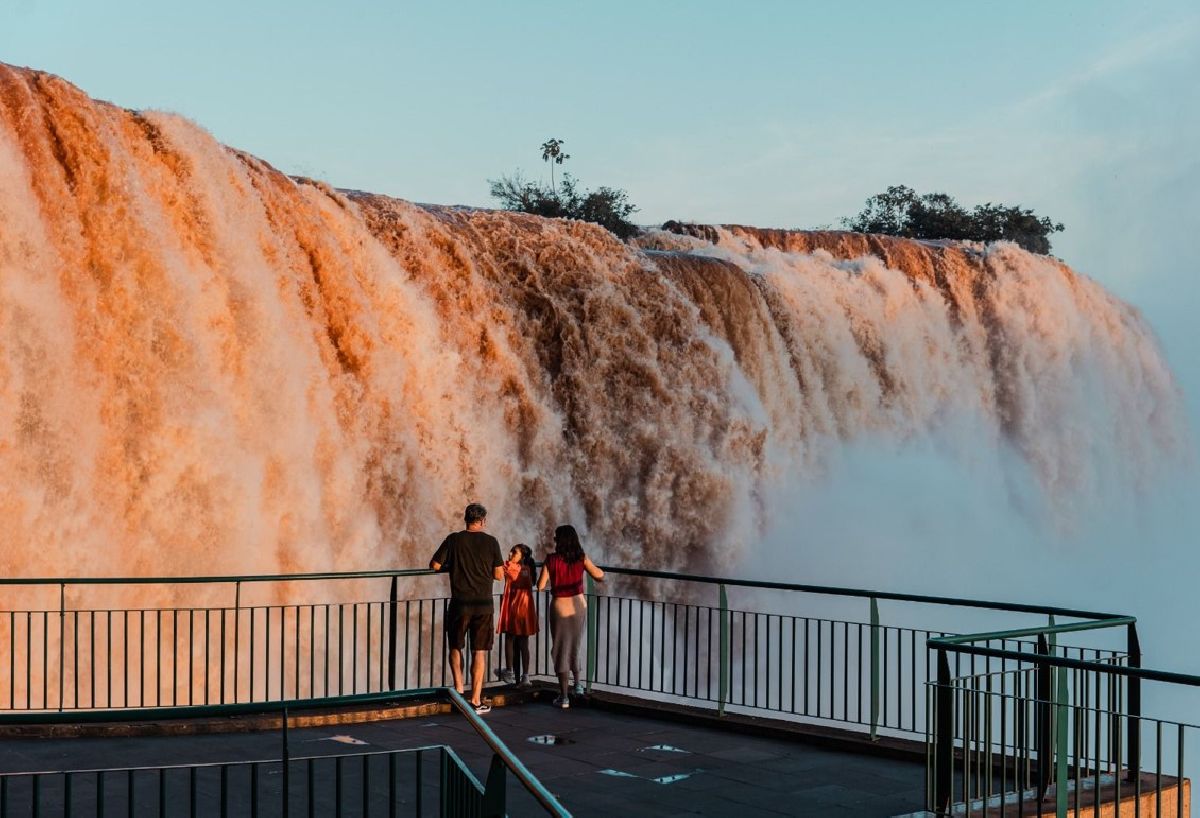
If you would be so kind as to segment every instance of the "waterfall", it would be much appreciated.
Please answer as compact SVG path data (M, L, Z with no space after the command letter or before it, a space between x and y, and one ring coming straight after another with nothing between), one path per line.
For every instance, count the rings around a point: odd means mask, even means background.
M1156 341L1137 312L1061 262L1004 244L933 243L854 234L675 225L625 244L595 225L494 211L431 207L286 176L260 159L220 144L198 126L172 114L128 110L100 102L53 75L0 65L0 568L6 575L248 573L421 565L472 499L488 505L490 526L505 545L526 540L540 553L553 524L573 521L602 559L669 569L718 570L748 548L773 515L772 489L786 481L819 480L828 456L849 441L880 440L892 445L949 433L954 456L970 459L980 450L1013 451L1051 507L1068 520L1114 471L1134 491L1150 486L1187 436L1179 394Z

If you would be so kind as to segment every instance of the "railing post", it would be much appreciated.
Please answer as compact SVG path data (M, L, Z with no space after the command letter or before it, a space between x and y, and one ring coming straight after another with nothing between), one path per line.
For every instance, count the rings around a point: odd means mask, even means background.
M1051 779L1053 750L1053 721L1052 701L1054 692L1051 667L1046 661L1036 661L1035 666L1035 695L1036 703L1034 707L1036 747L1038 757L1037 770L1037 796L1039 804L1046 794ZM1036 652L1040 656L1048 656L1051 650L1045 634L1038 634Z
M506 812L506 768L499 754L494 753L492 758L487 777L482 802L482 818L505 818Z
M59 678L58 693L59 705L57 709L61 712L64 708L64 694L65 672L64 662L65 622L65 583L60 583L59 630L58 672Z
M590 574L586 574L586 598L590 599L587 621L586 690L589 695L596 675L597 657L597 617L591 609L595 604L597 600L594 581Z
M397 634L398 622L398 576L393 576L390 583L389 606L389 630L388 653L388 686L391 691L396 691L398 638Z
M943 648L937 651L937 684L935 692L934 769L934 811L940 814L949 814L953 790L953 747L954 735L953 712L953 691L947 653Z
M1128 758L1129 780L1136 781L1140 775L1141 744L1140 740L1141 728L1140 722L1141 712L1141 679L1135 676L1128 676L1127 706L1128 712ZM1127 626L1128 667L1140 669L1142 665L1142 656L1135 622Z
M870 597L870 643L871 647L870 658L870 737L872 741L877 740L880 696L880 635L878 603L876 597Z
M1056 818L1067 818L1068 771L1067 767L1068 753L1068 672L1066 668L1058 668L1054 671L1058 681L1055 705L1056 717L1056 760L1055 764L1056 802Z
M727 592L726 584L719 584L719 646L718 669L718 715L723 716L729 695L730 670L731 664L729 637L730 627Z

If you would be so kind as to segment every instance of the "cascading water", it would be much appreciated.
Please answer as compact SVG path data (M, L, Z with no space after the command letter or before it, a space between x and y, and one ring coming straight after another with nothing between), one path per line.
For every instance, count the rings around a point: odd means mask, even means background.
M549 526L570 520L586 530L588 546L608 560L672 568L721 568L771 521L773 488L792 479L818 479L827 453L850 440L904 441L966 428L955 456L989 448L1015 450L1063 519L1095 489L1114 460L1133 487L1147 482L1185 437L1179 396L1155 342L1136 312L1061 263L1007 246L944 245L837 233L762 231L735 227L652 231L628 246L593 225L496 212L426 207L287 177L257 158L225 147L177 115L120 110L48 74L0 66L0 553L5 575L239 573L420 565L470 499L485 501L501 541L543 542Z

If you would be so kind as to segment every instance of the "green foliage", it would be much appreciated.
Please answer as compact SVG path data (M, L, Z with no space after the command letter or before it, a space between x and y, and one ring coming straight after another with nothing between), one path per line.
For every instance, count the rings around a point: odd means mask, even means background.
M903 185L889 187L886 191L869 198L863 210L853 218L843 219L845 228L854 232L877 233L923 239L946 239L988 241L1009 240L1032 252L1045 254L1051 250L1049 235L1064 230L1064 226L1045 217L1038 217L1032 210L992 203L977 206L969 211L947 194L941 193L919 195L912 189Z
M553 178L550 186L524 179L518 171L512 175L489 181L491 197L498 199L504 209L553 218L569 218L587 221L601 225L622 239L630 238L641 231L629 219L638 208L629 201L627 191L602 186L594 190L581 190L576 179L564 172L561 184L554 185ZM552 139L542 145L543 159L551 163L552 175L554 164L560 164L571 156L562 152L561 147L564 140Z

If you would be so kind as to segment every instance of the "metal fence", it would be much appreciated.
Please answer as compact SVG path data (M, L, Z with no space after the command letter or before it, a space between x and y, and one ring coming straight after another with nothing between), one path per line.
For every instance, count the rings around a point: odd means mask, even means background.
M731 709L796 720L829 722L854 731L924 739L927 731L926 686L936 678L934 654L926 648L927 641L952 635L946 630L884 623L880 602L905 610L907 618L952 624L960 608L1052 618L1103 616L1084 612L1035 606L769 582L745 581L606 567L621 585L657 582L642 596L590 587L588 685L653 697L709 703L722 713ZM961 654L952 656L955 675L995 674L1013 667L1011 658ZM1128 657L1126 646L1118 647L1110 646L1057 646L1061 656L1123 665ZM823 617L803 611L820 611L823 599L856 602L866 615L860 619ZM1017 635L982 639L984 645L1010 651L1033 650L1036 644ZM734 592L760 607L729 604ZM753 593L783 595L773 607ZM704 596L715 597L713 605L696 601Z
M1045 794L1060 757L1081 782L1107 762L1113 769L1167 775L1170 754L1142 755L1141 681L1147 679L1200 686L1200 678L1143 669L1133 617L1050 607L606 567L610 580L598 588L589 582L588 646L580 667L586 687L622 691L646 699L673 700L797 721L824 721L869 736L892 735L929 741L929 808L944 812L983 799L1034 788ZM209 714L281 702L332 701L443 686L449 682L443 626L447 599L429 593L427 570L240 577L0 580L0 587L30 586L58 592L58 607L0 610L0 656L9 655L7 672L0 675L0 722L120 718L133 707ZM86 586L117 588L135 585L224 588L230 604L131 606L83 604ZM1082 719L1066 720L1082 736L1079 750L1053 755L1048 736L1059 736L1057 672L1070 670L1068 706L1102 714L1102 727L1085 730ZM533 676L552 677L547 598L538 595L541 632L532 638ZM1016 630L987 631L962 617L983 615L1034 622ZM488 668L499 666L500 639L489 656ZM1100 740L1108 755L1081 751ZM253 604L244 602L250 586L258 589Z
M206 815L245 818L264 816L389 816L460 816L486 818L505 815L512 800L508 779L516 780L524 812L534 809L552 816L570 815L453 689L415 691L414 699L447 698L493 752L485 784L478 779L450 746L434 745L408 749L296 757L289 752L289 715L329 702L293 702L280 709L280 753L277 759L102 769L0 773L0 818L35 816L127 816L131 818ZM341 698L343 704L395 703L396 699L376 695Z
M1186 743L1193 725L1143 715L1142 683L1165 683L1176 688L1200 688L1200 677L1143 668L1135 621L1130 617L1100 617L1087 621L996 633L931 638L927 644L938 665L937 680L929 685L928 808L940 814L1054 815L1190 815L1190 785L1185 776ZM1064 634L1117 629L1125 631L1129 649L1121 662L1094 656L1073 657L1055 643ZM950 656L959 664L963 656L1010 662L1013 670L996 675L968 675L951 669ZM997 638L1036 638L1032 648L1012 649L992 644Z

